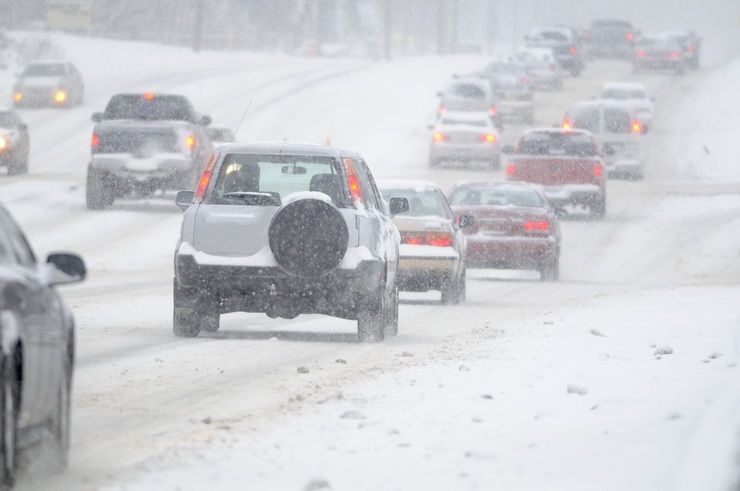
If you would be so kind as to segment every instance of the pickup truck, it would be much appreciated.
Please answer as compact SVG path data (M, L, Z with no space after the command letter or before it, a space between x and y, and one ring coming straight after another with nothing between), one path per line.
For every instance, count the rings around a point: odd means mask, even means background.
M606 212L606 175L603 161L592 135L588 131L569 129L532 129L523 133L516 147L505 147L503 152L509 154L506 169L507 179L514 181L523 181L541 185L551 205L561 213L566 211L566 206L586 206L593 217L602 218Z

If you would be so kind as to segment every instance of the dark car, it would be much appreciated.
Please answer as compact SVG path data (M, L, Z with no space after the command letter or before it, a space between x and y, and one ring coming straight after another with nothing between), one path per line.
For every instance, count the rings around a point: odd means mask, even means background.
M0 205L0 328L2 332L2 357L0 366L0 480L4 486L11 486L15 479L17 450L39 441L39 435L49 435L52 444L54 463L62 466L66 464L70 440L70 394L74 364L75 328L73 316L64 304L55 286L82 281L86 274L84 263L78 256L64 253L50 254L44 264L38 262L22 231L5 209Z
M466 260L469 268L523 269L539 270L542 280L557 280L559 276L559 263L561 236L558 217L542 191L534 186L522 183L491 182L487 183L468 183L459 185L450 190L449 201L457 217L473 217L472 225L463 230L467 239Z
M13 100L16 106L42 106L65 107L82 104L84 97L84 84L79 70L70 62L58 61L37 61L27 65L16 82L13 93Z
M21 119L17 112L11 109L0 106L0 166L6 167L9 175L27 174L28 170L29 151L30 143L27 125Z
M194 189L197 178L213 151L213 146L205 128L211 121L210 116L198 116L188 98L179 95L140 93L136 94L119 94L112 97L103 113L93 113L93 119L96 123L91 140L91 161L88 168L86 200L89 209L100 209L113 204L116 198L133 197L149 197L157 191L189 189Z
M562 69L568 72L573 76L579 76L584 67L581 48L577 37L572 29L565 27L553 27L535 28L525 39L527 46L532 47L548 48L552 49L555 59Z
M683 52L683 57L686 61L687 67L693 70L698 69L700 65L701 55L702 39L690 30L672 30L658 33L661 37L674 39L678 44Z
M633 53L635 41L639 34L634 27L629 21L613 19L602 19L593 21L587 34L588 48L588 56L593 59L606 58L612 58L629 59Z
M301 314L323 314L356 321L359 341L380 341L398 331L398 291L397 278L400 236L390 216L409 210L408 199L391 197L387 206L376 185L368 166L359 154L334 147L284 143L247 144L222 144L201 177L195 192L185 191L178 193L177 203L185 209L180 238L175 255L173 332L176 336L193 337L204 331L219 330L221 314L232 312L259 312L274 318L293 318Z
M633 62L633 67L635 72L640 72L646 70L668 70L680 75L689 69L691 63L681 39L676 37L662 34L642 36L635 47Z

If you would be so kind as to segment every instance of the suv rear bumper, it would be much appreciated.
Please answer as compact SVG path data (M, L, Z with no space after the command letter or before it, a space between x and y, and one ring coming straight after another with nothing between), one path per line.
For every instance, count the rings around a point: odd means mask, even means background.
M128 185L133 185L151 183L178 183L181 177L194 172L196 166L192 159L187 156L174 153L158 155L146 158L135 158L132 154L94 154L89 168L104 173L106 178L111 184Z
M570 205L575 205L594 206L605 200L605 192L598 185L583 184L578 185L544 186L545 195L553 206Z

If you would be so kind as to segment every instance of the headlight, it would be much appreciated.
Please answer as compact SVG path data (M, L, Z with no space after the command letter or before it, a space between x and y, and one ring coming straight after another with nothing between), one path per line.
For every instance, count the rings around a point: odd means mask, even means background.
M15 102L20 102L23 98L23 94L20 90L16 90L14 93L14 94L13 98Z
M54 94L54 98L55 102L59 103L63 103L66 100L67 96L66 92L63 90L57 90Z
M0 135L0 151L2 151L10 147L10 140L8 136L4 135Z

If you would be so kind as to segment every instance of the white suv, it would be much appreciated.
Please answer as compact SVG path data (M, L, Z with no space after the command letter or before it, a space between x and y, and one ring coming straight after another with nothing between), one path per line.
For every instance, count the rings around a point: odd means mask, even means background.
M177 204L185 210L181 235L175 255L174 302L174 332L176 336L195 337L202 331L217 331L221 314L232 312L262 312L271 317L293 318L300 314L319 313L358 321L359 341L381 341L386 334L395 336L398 325L398 299L397 276L400 236L391 219L391 213L408 211L408 200L392 197L388 207L379 192L367 165L358 154L333 147L284 143L269 144L229 144L220 146L199 181L195 191L178 192Z

